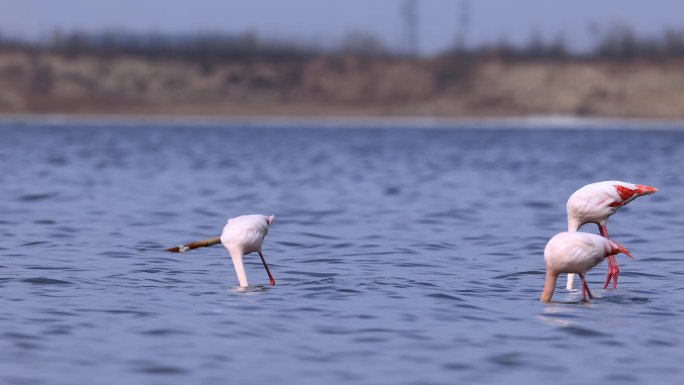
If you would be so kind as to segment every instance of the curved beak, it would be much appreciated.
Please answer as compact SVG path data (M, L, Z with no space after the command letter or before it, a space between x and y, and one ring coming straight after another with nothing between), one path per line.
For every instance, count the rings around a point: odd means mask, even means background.
M654 187L643 185L636 185L636 192L638 196L640 196L652 194L658 191L658 189Z
M613 253L610 255L615 255L619 253L622 253L632 259L635 259L625 247L621 245L614 241L611 241L613 247L611 251Z

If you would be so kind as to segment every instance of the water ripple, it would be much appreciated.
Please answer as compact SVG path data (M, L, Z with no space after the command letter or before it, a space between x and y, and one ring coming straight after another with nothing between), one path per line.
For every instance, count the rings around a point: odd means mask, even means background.
M68 281L56 279L41 277L35 277L33 278L26 278L21 280L21 282L29 283L39 285L69 285L74 283Z
M544 130L520 130L500 121L489 127L373 129L343 127L343 122L307 129L296 123L215 122L199 125L170 122L17 122L0 120L0 174L8 187L0 204L0 232L6 240L0 248L0 284L5 302L0 317L0 383L85 383L96 377L105 385L125 383L213 384L231 382L416 384L564 382L570 372L575 383L645 381L647 373L658 373L658 382L675 383L681 381L684 339L679 337L680 317L684 315L680 234L684 219L672 206L684 190L682 175L684 131ZM594 289L595 300L583 304L580 291L567 292L560 281L550 305L537 301L544 282L543 248L550 237L566 228L565 203L570 193L590 181L616 178L659 186L658 194L637 199L610 219L611 234L641 258L623 268L618 290ZM230 259L220 246L197 249L182 255L163 252L164 247L217 235L229 216L258 212L277 215L263 246L278 284L268 286L258 256L246 256L245 270L253 286L240 288ZM591 282L604 281L604 263L589 273ZM601 365L587 364L587 352L602 358ZM596 232L596 226L585 226L581 231Z
M31 202L45 200L57 197L59 195L55 192L50 192L48 193L41 193L25 194L18 197L18 200L25 202Z

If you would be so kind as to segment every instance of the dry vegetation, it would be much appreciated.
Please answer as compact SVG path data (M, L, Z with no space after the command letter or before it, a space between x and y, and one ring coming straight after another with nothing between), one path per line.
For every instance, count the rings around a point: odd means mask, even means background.
M203 50L194 54L158 54L143 47L140 51L108 49L103 51L81 48L76 51L5 46L0 49L0 113L152 114L250 116L281 115L304 116L326 115L351 116L515 116L551 114L595 116L659 118L684 118L684 59L677 55L626 55L629 51L615 49L600 57L581 58L568 56L558 50L543 55L484 50L476 54L455 54L423 59L410 58L397 55L347 53L327 54L293 51L277 54L205 55Z

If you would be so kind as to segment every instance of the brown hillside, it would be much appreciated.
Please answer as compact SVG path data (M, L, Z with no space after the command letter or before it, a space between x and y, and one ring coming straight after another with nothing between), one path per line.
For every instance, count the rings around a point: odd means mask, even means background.
M270 115L313 116L328 115L351 116L424 116L447 117L474 116L517 116L550 114L653 118L684 118L684 62L678 60L617 62L612 61L548 60L455 59L447 58L416 60L349 57L300 59L276 62L260 60L208 63L178 60L149 60L137 57L66 56L47 53L0 52L0 113L55 113L213 115L229 116Z

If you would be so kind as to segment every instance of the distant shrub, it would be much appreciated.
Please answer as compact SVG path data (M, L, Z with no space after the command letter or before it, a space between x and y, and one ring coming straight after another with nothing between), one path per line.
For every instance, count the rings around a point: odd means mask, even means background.
M348 34L338 43L325 48L299 42L260 37L254 33L230 34L213 33L181 34L134 33L123 31L110 31L99 33L86 33L77 31L66 33L56 31L51 38L41 41L30 41L0 36L0 50L7 50L35 52L50 52L68 56L90 55L105 56L130 55L151 60L164 59L178 59L199 62L203 73L211 73L213 62L261 60L276 62L300 61L311 57L329 57L352 56L376 58L417 58L387 47L379 38L370 33L359 31ZM562 35L557 35L549 39L545 38L538 32L533 33L527 43L515 45L505 40L472 48L464 47L462 43L455 43L455 48L437 55L444 58L469 58L492 57L518 60L545 59L549 60L574 58L593 59L618 59L684 57L684 30L668 29L655 37L638 36L629 26L614 25L603 31L595 31L593 47L588 51L580 53L569 50ZM446 77L458 77L467 72L467 65L447 71Z

